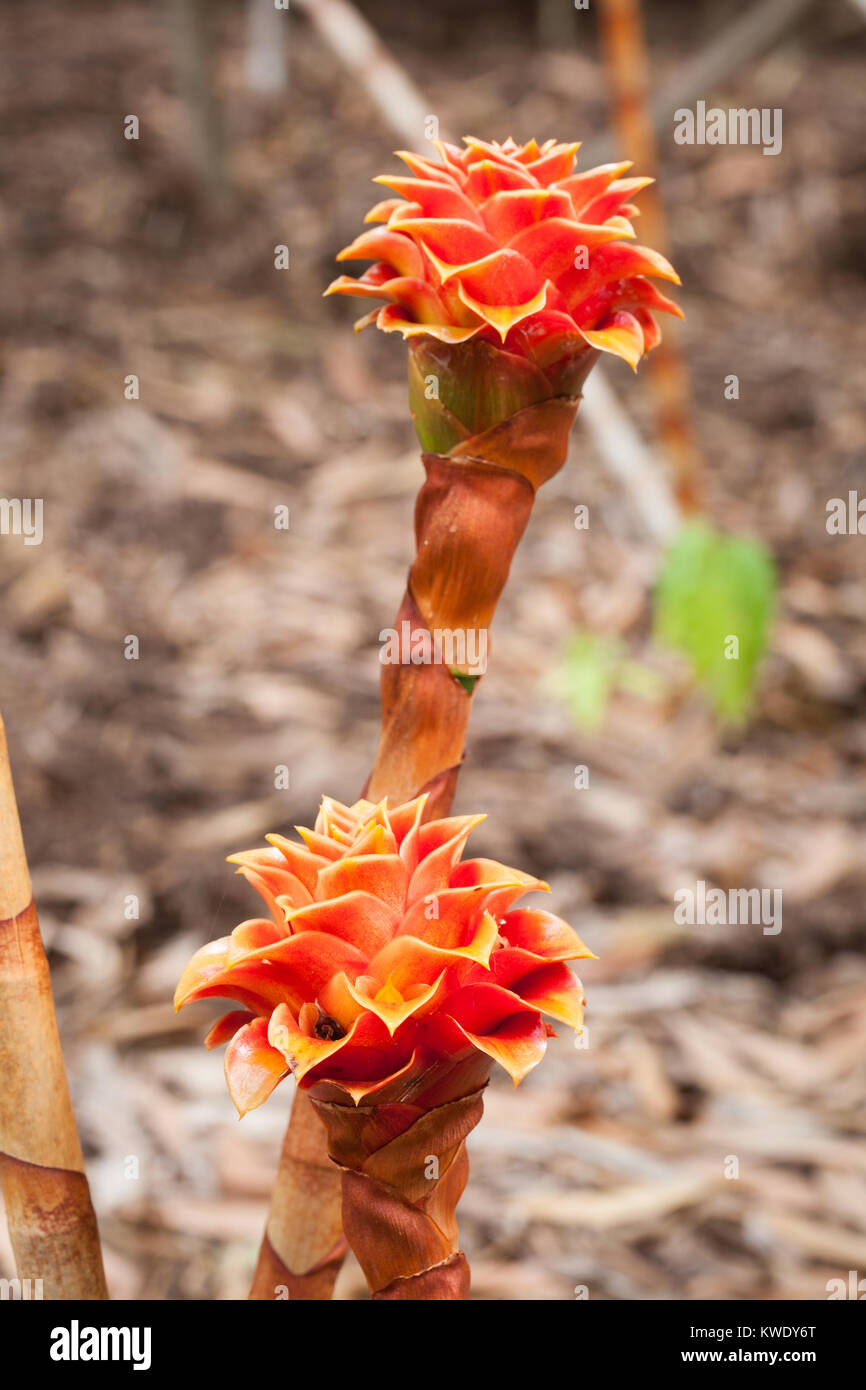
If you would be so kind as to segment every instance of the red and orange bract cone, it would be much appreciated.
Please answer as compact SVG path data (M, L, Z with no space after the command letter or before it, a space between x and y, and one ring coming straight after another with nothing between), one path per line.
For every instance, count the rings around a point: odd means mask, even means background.
M376 180L399 194L376 205L366 219L379 224L344 249L337 259L375 261L361 277L339 276L329 291L387 301L358 321L358 329L371 323L411 341L459 344L470 341L491 343L539 370L565 395L572 359L590 347L621 356L633 366L659 341L652 309L680 314L678 307L659 293L647 276L679 282L676 272L658 252L635 244L631 219L639 211L630 201L651 179L621 177L632 166L627 162L574 173L578 144L490 143L467 136L463 148L434 141L440 163L408 152L399 152L412 177L384 175ZM473 407L485 411L490 402L471 391ZM460 426L470 434L478 432L461 419Z
M364 800L349 808L325 799L313 831L301 831L301 843L271 835L269 848L233 856L241 871L263 896L271 915L242 923L230 936L199 950L177 986L177 1007L197 998L226 997L241 1005L212 1029L208 1043L228 1042L225 1066L229 1089L241 1115L263 1103L289 1071L311 1098L327 1132L329 1154L343 1171L343 1225L376 1298L465 1297L469 1275L457 1251L455 1207L466 1178L464 1139L481 1114L481 1092L494 1060L518 1082L544 1057L549 1027L541 1015L581 1028L582 989L566 962L591 954L568 925L544 910L515 908L518 898L547 885L493 861L461 858L467 838L480 817L455 817L423 823L426 797L393 809Z

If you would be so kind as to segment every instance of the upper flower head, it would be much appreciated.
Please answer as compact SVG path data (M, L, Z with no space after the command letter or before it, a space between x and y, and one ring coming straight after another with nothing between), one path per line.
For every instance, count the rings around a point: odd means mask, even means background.
M542 1013L579 1029L583 1002L580 984L564 962L591 954L566 922L542 910L513 908L518 897L545 884L490 860L460 860L469 833L483 817L465 815L422 824L425 796L394 810L362 800L350 807L324 798L314 830L299 829L303 843L269 835L270 847L232 856L268 905L270 917L244 922L229 936L200 949L186 968L176 992L176 1006L208 996L232 998L244 1006L218 1022L206 1039L210 1047L227 1040L226 1073L230 1092L241 1114L263 1102L289 1069L305 1088L327 1081L345 1090L355 1103L411 1086L438 1059L498 1060L518 1082L543 1056L549 1030Z
M463 149L437 140L438 163L416 154L398 151L412 177L381 176L377 180L400 195L375 205L365 220L379 224L341 251L337 260L372 260L377 262L358 278L340 276L327 291L389 301L360 320L357 329L373 322L381 329L453 344L476 338L500 345L544 370L587 347L617 354L634 366L661 338L651 309L683 315L646 277L654 276L680 283L675 271L659 253L635 244L630 218L639 213L629 200L652 180L622 177L631 166L627 161L574 174L577 144L489 143L466 136Z

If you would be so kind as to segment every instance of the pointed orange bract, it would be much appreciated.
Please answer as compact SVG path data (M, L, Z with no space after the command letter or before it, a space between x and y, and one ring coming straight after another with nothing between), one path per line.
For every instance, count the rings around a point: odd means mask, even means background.
M564 962L590 954L567 924L545 912L513 908L517 898L547 885L489 859L461 859L468 837L483 816L455 816L422 824L426 796L394 809L363 800L350 807L324 798L314 830L299 829L302 843L270 835L270 847L231 856L268 904L273 916L243 922L230 936L200 948L184 972L175 995L177 1008L195 999L221 996L243 1005L222 1018L207 1035L208 1047L227 1041L226 1074L230 1092L241 1115L261 1104L290 1070L304 1089L332 1085L356 1104L394 1086L410 1090L438 1062L474 1051L499 1062L517 1082L543 1057L548 1032L542 1014L580 1029L583 999L579 982Z
M441 162L399 151L412 176L382 175L373 180L400 195L375 205L365 220L384 224L364 233L338 255L338 260L371 260L376 263L359 277L341 276L326 291L390 301L358 322L359 328L375 322L384 331L399 331L410 341L425 337L451 344L475 338L495 344L548 370L578 352L599 349L624 358L632 367L659 341L660 333L648 307L682 316L676 306L662 296L635 314L634 278L651 274L679 282L671 267L656 253L627 244L634 235L629 219L638 213L631 200L653 180L642 177L622 177L632 166L626 161L574 174L577 144L490 143L466 136L463 148L435 141ZM562 317L552 326L548 316L552 310Z

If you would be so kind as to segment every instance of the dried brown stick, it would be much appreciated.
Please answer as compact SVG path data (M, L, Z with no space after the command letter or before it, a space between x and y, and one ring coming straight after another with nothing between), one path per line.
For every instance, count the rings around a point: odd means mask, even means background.
M207 0L164 0L171 29L180 90L189 118L193 159L201 190L215 211L223 211L231 201L232 193L226 169L223 114L213 84L212 41L213 13Z
M390 128L412 147L422 139L432 114L428 105L403 68L392 56L364 17L346 0L297 0L298 5L340 61L366 91Z
M599 15L606 73L612 94L614 121L622 149L627 150L641 174L655 178L658 170L658 150L652 115L649 66L640 0L601 0ZM655 398L658 433L664 450L673 467L677 501L683 513L700 511L703 498L702 461L692 422L692 395L688 368L678 339L668 332L649 360L647 375ZM666 252L669 244L666 219L656 183L644 191L641 202L641 240Z
M48 1300L98 1300L108 1298L96 1224L67 1082L53 1002L49 972L33 900L3 725L0 719L0 1077L0 1178L18 1277Z

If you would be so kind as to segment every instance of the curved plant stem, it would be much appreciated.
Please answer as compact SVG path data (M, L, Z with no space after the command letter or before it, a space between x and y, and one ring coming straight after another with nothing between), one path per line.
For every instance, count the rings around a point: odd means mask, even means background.
M47 1299L98 1300L107 1298L98 1232L69 1094L54 1009L49 973L32 895L3 726L0 719L0 1078L0 1179L19 1280L30 1281L31 1297L41 1280L41 1296Z
M497 425L456 445L448 454L423 454L426 477L415 506L416 553L395 627L408 622L410 632L443 630L485 637L539 487L564 465L579 396L560 396L524 408ZM424 813L428 820L449 815L477 681L457 679L445 665L429 662L417 665L404 663L382 666L382 733L365 797L400 804L426 791L430 796ZM330 1298L342 1261L340 1217L340 1171L328 1160L324 1132L311 1132L311 1112L304 1096L297 1094L280 1160L264 1241L250 1295L254 1299L274 1299L285 1285L296 1300ZM403 1292L378 1296L407 1298L466 1297L455 1266L449 1269L448 1293L423 1292L423 1285L397 1285ZM317 1203L309 1199L309 1176L315 1172ZM586 354L587 373L597 354Z

